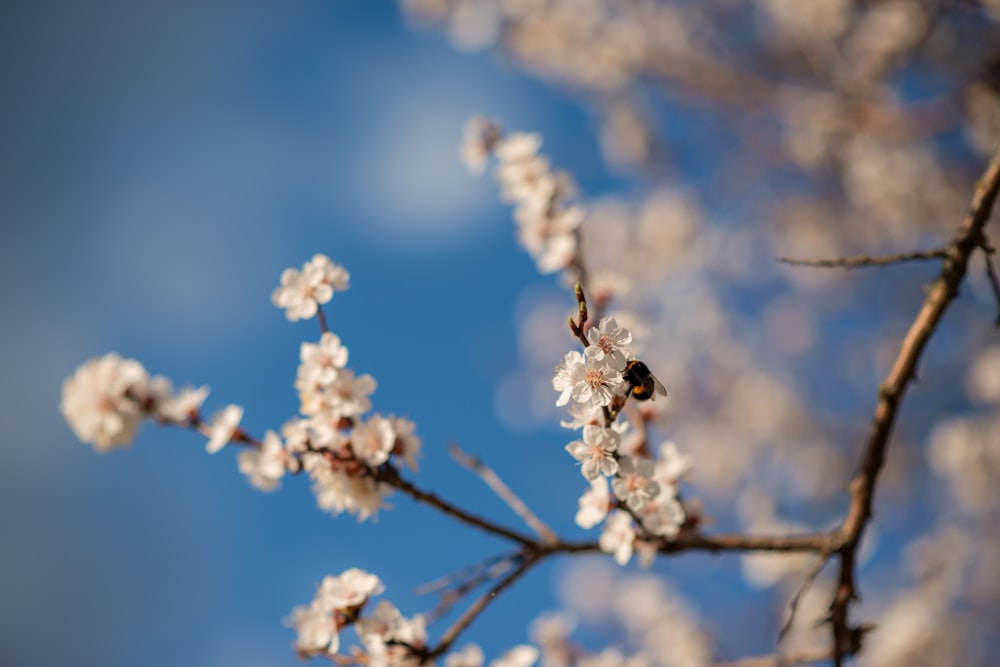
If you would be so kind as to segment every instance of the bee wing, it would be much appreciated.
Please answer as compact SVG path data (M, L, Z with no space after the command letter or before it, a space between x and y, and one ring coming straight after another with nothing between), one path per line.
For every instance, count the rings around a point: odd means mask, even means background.
M665 397L669 394L661 382L654 376L652 379L654 384L654 394L651 399L655 400L655 395L658 394Z

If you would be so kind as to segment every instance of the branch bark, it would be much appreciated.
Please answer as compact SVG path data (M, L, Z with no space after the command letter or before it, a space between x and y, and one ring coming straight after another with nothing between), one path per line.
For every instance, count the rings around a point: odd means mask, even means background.
M850 504L841 527L840 570L838 587L831 605L831 620L834 643L834 663L840 667L845 656L851 653L852 635L858 630L851 628L848 617L849 605L856 598L855 569L857 552L864 530L871 518L875 488L898 411L925 348L947 308L957 296L959 288L966 274L970 257L981 242L985 225L988 220L1000 187L1000 147L998 147L983 175L978 182L968 211L946 251L947 255L939 275L928 291L924 302L905 337L890 372L880 387L871 430L861 458L858 471L850 483Z

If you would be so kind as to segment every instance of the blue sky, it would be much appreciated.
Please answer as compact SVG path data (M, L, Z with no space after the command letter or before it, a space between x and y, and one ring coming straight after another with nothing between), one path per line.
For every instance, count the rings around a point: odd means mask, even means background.
M330 325L351 349L351 367L377 377L376 409L413 417L426 446L422 483L498 517L508 511L443 453L456 440L519 483L523 494L569 527L579 485L552 434L512 434L497 425L492 388L518 352L512 320L518 296L529 284L552 290L513 243L513 227L490 179L471 179L456 160L461 125L472 112L488 112L509 126L544 132L547 152L593 190L611 187L579 106L488 56L457 55L438 35L409 30L394 4L356 1L136 3L109 0L92 3L6 3L0 11L0 221L0 292L5 314L0 325L0 418L4 433L0 466L0 663L11 665L292 665L291 633L280 621L294 605L308 602L321 576L359 565L383 575L391 598L408 614L430 608L434 600L414 598L412 588L502 547L396 498L397 509L364 526L319 512L303 479L293 479L275 496L257 493L238 475L231 451L209 458L200 437L145 425L133 449L102 456L76 441L58 414L59 385L79 363L113 349L180 383L210 384L209 413L231 401L246 406L245 426L259 434L284 422L298 408L292 388L299 342L318 336L314 323L289 324L268 299L281 271L322 251L351 270L353 287L329 304ZM474 636L493 652L526 639L523 609L551 607L557 579L547 566L489 613ZM557 460L568 473L555 482L546 473Z

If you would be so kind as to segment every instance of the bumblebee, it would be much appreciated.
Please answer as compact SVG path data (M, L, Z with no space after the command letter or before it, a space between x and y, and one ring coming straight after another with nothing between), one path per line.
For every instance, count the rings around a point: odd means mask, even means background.
M667 391L660 381L653 375L646 364L636 359L628 360L625 368L622 372L622 377L630 386L630 393L637 400L655 400L655 395L667 396Z

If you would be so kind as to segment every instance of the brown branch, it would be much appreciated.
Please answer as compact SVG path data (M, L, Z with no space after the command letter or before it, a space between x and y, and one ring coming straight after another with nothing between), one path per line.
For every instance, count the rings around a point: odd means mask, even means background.
M479 528L487 532L518 543L525 547L536 548L535 540L518 532L471 513L441 498L432 492L422 490L400 476L399 472L394 467L388 466L373 472L374 478L391 486L405 493L415 500L436 508L444 513L465 523Z
M324 313L321 306L317 303L317 317L318 323L320 327L321 333L325 333L329 331Z
M880 386L872 426L857 473L850 483L850 504L840 530L841 537L839 582L831 607L831 621L834 643L834 663L840 667L852 644L852 635L859 631L849 626L848 608L852 600L856 599L855 574L856 554L865 528L872 515L872 507L877 477L884 463L887 445L901 404L928 341L936 329L946 309L957 296L959 287L966 274L970 257L981 241L984 229L1000 187L1000 146L977 185L968 211L950 244L939 276L929 288L924 303L903 340L897 357L886 379Z
M543 544L551 545L558 542L558 537L503 481L493 470L484 464L477 458L464 452L457 443L453 443L449 449L450 454L458 463L474 472L540 537Z
M683 533L675 539L662 542L658 551L669 554L686 551L735 552L761 551L766 552L809 552L822 553L836 550L840 543L840 536L835 533L819 533L796 535L745 535L739 534L708 536L696 533L691 534Z
M911 261L924 261L938 259L947 259L948 251L943 249L928 251L920 251L886 256L876 257L865 255L830 259L810 260L780 257L776 260L782 263L794 266L804 266L820 268L854 268L883 267Z

